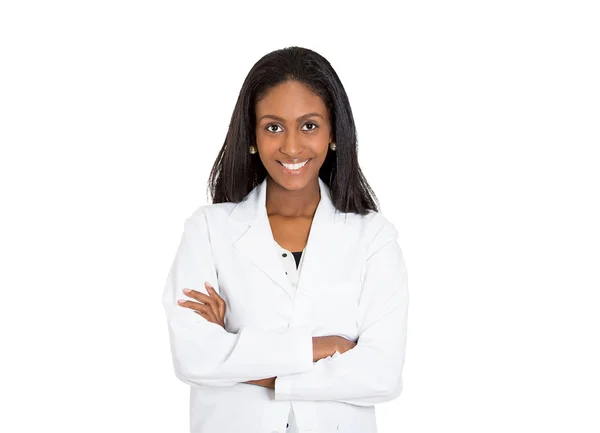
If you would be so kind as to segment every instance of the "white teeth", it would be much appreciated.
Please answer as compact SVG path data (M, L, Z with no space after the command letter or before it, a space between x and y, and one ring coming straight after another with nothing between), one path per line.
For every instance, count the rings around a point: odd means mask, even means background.
M290 170L296 170L301 168L309 161L307 160L302 163L294 164L289 164L281 163L284 167Z

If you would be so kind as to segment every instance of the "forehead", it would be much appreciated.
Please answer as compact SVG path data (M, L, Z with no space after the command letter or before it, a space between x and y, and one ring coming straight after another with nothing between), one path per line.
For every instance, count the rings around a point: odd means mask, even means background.
M267 114L277 115L286 119L295 119L300 116L312 112L321 113L324 117L328 114L323 100L308 87L305 85L296 81L287 81L269 90L265 96L256 104L255 109L257 117Z

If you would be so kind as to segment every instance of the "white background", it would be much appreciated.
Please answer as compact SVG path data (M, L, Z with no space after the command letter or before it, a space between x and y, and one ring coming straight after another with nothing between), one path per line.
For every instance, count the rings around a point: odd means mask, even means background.
M409 329L403 393L397 400L376 406L380 432L600 432L600 308L599 151L600 141L600 17L592 1L502 1L334 2L249 2L245 4L153 1L4 1L0 7L0 102L1 274L0 331L2 335L0 432L186 432L188 427L188 387L174 377L161 295L186 217L208 199L206 187L209 171L222 144L240 87L251 66L265 53L294 44L313 49L325 56L337 71L349 95L358 129L360 164L380 200L382 212L397 226L409 273Z

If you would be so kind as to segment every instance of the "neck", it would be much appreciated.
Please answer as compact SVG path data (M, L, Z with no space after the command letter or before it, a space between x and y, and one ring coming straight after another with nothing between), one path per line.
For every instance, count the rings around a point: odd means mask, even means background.
M267 180L266 205L268 215L278 215L286 217L308 216L313 217L320 200L320 189L317 177L303 189L294 191L287 190L279 185L269 176Z

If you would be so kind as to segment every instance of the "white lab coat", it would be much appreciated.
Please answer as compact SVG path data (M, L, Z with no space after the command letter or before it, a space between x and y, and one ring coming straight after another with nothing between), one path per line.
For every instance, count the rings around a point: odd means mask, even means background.
M212 204L199 207L185 221L183 234L165 285L163 303L166 312L175 376L190 386L190 433L285 433L289 412L293 410L299 433L377 433L374 404L393 400L401 394L406 341L408 298L406 267L394 225L378 212L362 215L338 212L332 204L329 187L319 178L321 197L313 219L296 286L286 276L274 242L266 210L266 179L249 193L242 202ZM177 303L177 299L191 299L182 292L185 287L205 293L204 281L209 281L226 303L225 329ZM338 335L358 342L353 349L313 362L312 336ZM242 382L276 376L275 390Z

